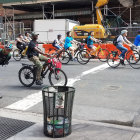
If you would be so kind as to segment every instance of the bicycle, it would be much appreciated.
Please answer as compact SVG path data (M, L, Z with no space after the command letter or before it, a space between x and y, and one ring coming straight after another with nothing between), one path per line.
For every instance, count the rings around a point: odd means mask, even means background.
M88 63L90 59L90 56L86 49L84 49L83 45L85 44L80 44L80 43L76 45L78 46L76 50L75 49L74 57L76 58L79 63L83 65ZM69 50L65 50L61 52L57 57L61 62L63 64L68 64L70 60L71 61L72 60L72 56L70 51Z
M103 49L101 46L101 41L97 42L98 44L98 45L95 52L89 55L94 55L95 56L102 62L106 62L107 60L107 56L109 55L109 51L107 49ZM91 51L91 49L89 48L87 48L88 53L92 52ZM92 58L92 57L91 56L91 58Z
M128 50L125 56L125 58L123 62L124 63L125 61L125 59L132 68L132 65L136 65L138 62L140 58L140 56L138 52L136 51L134 47L130 47L130 50ZM116 49L117 50L111 51L111 54L110 52L107 58L107 62L109 66L113 68L117 68L122 62L122 60L120 60L119 55L120 55L120 51Z
M21 50L17 49L16 48L13 52L13 57L16 61L20 61L22 58L26 56L26 53L28 49L28 46L26 46L26 47L22 52L21 54Z
M63 70L61 70L61 62L56 58L50 58L48 61L43 64L43 69L41 75L42 79L45 78L45 77L49 71L48 80L49 78L49 82L52 86L56 85L65 86L67 85L67 76ZM30 87L35 83L36 79L36 75L37 67L35 65L23 64L21 65L23 66L19 71L19 80L23 86Z

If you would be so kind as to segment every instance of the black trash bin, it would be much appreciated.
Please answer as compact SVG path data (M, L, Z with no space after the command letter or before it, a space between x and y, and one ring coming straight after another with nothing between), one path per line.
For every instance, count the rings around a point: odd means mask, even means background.
M44 134L49 137L56 138L64 137L70 135L71 133L71 128L72 112L74 96L75 92L75 88L71 87L61 86L49 86L51 87L47 87L43 88L42 95L43 93L43 99L44 117Z

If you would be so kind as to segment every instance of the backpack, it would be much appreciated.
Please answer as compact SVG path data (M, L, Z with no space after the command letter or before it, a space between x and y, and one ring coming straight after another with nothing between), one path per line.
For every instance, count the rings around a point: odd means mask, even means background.
M54 45L54 48L56 44L56 40L54 40L52 44L53 47Z
M86 45L88 41L88 36L85 40Z
M115 47L118 43L117 40L120 35L119 35L115 37L113 41L113 45L115 45Z

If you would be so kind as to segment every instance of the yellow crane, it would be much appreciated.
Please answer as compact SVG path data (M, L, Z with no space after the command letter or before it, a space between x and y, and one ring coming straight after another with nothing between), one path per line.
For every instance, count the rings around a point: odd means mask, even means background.
M112 28L114 27L116 27L114 28L119 27L124 25L121 25L123 21L121 20L123 19L121 19L115 15L107 16L106 17L107 20L104 20L101 10L101 7L107 5L109 1L110 0L98 0L96 6L95 5L96 10L97 22L99 24L88 24L80 26L74 26L73 29L72 34L73 38L77 39L75 40L80 40L80 41L88 36L89 32L94 31L95 33L95 38L99 38L103 39L108 37L109 35L113 35L113 31L108 30L108 25L111 26L109 25L113 24Z

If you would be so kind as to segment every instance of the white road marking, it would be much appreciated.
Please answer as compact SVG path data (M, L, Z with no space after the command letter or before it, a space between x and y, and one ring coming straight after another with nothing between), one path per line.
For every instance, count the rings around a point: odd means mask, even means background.
M42 91L40 91L40 92L32 94L21 100L6 107L4 108L15 110L19 110L24 111L34 106L42 101ZM82 77L91 73L95 73L94 74L99 72L109 67L108 64L104 64L102 65L101 65L91 69L84 72L80 75L74 78L72 78L68 79L68 84L66 85L70 86L73 86L76 82L81 80Z

